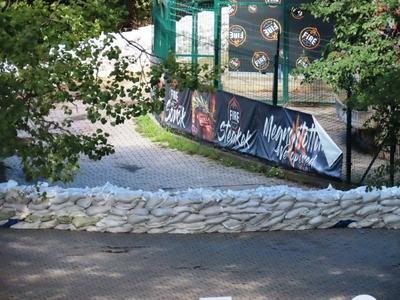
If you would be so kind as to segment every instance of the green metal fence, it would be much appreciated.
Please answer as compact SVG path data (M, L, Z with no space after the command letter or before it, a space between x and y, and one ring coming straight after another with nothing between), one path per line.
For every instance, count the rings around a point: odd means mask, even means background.
M294 67L295 55L300 55L298 61L303 64L307 62L307 56L301 57L301 50L298 44L298 34L291 22L294 8L299 6L299 1L262 0L249 1L233 0L229 1L223 0L154 0L153 7L153 16L155 28L153 50L155 55L165 59L169 52L174 52L180 61L195 64L201 64L205 63L226 67L217 84L220 89L257 100L270 102L272 98L273 72L273 53L276 42L254 38L260 36L261 28L256 20L256 14L251 15L254 11L263 12L258 14L258 18L267 18L269 14L278 14L281 22L281 45L278 88L280 104L289 103L334 103L334 96L328 86L321 81L310 84L303 84L303 79L292 75L291 71ZM236 54L246 56L240 51L250 51L254 51L253 59L255 57L268 62L269 66L264 70L233 70L239 59ZM246 27L246 37L249 41L253 39L252 45L248 44L243 50L232 43L230 33L234 22ZM308 55L313 55L314 50L307 50ZM328 41L321 38L321 43ZM265 54L266 58L260 57Z

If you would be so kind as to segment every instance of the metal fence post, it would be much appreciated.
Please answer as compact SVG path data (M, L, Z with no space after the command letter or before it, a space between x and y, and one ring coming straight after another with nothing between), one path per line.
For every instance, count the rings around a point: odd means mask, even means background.
M214 87L217 89L221 87L220 66L220 58L221 54L220 52L221 48L220 44L221 44L221 5L219 0L215 0L214 3L214 68L218 73L218 77L214 79Z
M274 62L274 69L273 86L273 90L272 101L274 106L277 106L278 100L278 72L279 66L280 38L280 32L278 32L277 42L277 46L276 51Z
M347 105L346 117L347 115L346 130L346 181L349 185L351 182L351 177L352 157L352 109L348 106Z

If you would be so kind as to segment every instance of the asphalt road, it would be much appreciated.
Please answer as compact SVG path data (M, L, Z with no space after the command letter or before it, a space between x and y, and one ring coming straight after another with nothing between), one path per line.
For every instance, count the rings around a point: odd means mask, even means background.
M175 299L198 299L202 297L231 296L233 300L244 299L349 299L360 294L370 294L379 300L390 299L395 300L400 299L400 231L386 230L361 230L339 229L292 232L274 232L235 234L164 235L134 234L112 234L47 230L31 231L2 229L0 233L0 299Z

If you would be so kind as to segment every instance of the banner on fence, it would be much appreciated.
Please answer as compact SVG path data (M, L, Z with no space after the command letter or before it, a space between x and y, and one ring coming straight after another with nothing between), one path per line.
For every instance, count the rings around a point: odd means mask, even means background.
M340 178L341 174L343 154L339 147L333 141L314 117L309 114L280 107L276 107L227 92L219 91L213 94L187 90L179 91L167 86L165 105L165 117L164 122L171 127L191 134L201 139L218 144L219 146L262 158L279 165L289 167L306 172L312 172Z
M273 73L273 59L276 52L278 33L280 33L281 41L281 59L285 57L284 52L287 51L289 69L297 67L306 67L314 60L320 58L328 40L332 37L333 29L332 25L315 18L308 12L301 10L301 4L309 2L312 0L288 0L284 2L279 0L268 0L256 2L248 5L248 2L240 0L231 0L229 7L229 64L229 71Z

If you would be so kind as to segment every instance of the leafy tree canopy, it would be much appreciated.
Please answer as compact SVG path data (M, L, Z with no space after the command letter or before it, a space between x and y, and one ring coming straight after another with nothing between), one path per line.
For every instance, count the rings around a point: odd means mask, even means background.
M89 135L79 134L71 130L73 119L71 118L73 103L79 99L85 105L87 117L93 123L97 122L119 124L129 118L160 108L160 102L149 96L151 83L156 84L159 79L154 79L149 82L143 72L136 73L129 71L129 65L134 63L139 57L121 57L121 51L112 45L113 35L103 35L102 42L94 42L93 38L99 38L101 32L115 31L120 21L127 17L127 11L119 0L19 1L0 1L0 159L15 154L22 158L23 167L28 179L44 177L50 180L71 180L74 173L78 168L78 159L82 153L94 160L113 152L113 147L107 143L107 134L100 129ZM99 68L103 59L115 60L114 69L106 80L98 77ZM50 118L55 109L63 111L63 118ZM135 100L126 102L123 98Z

